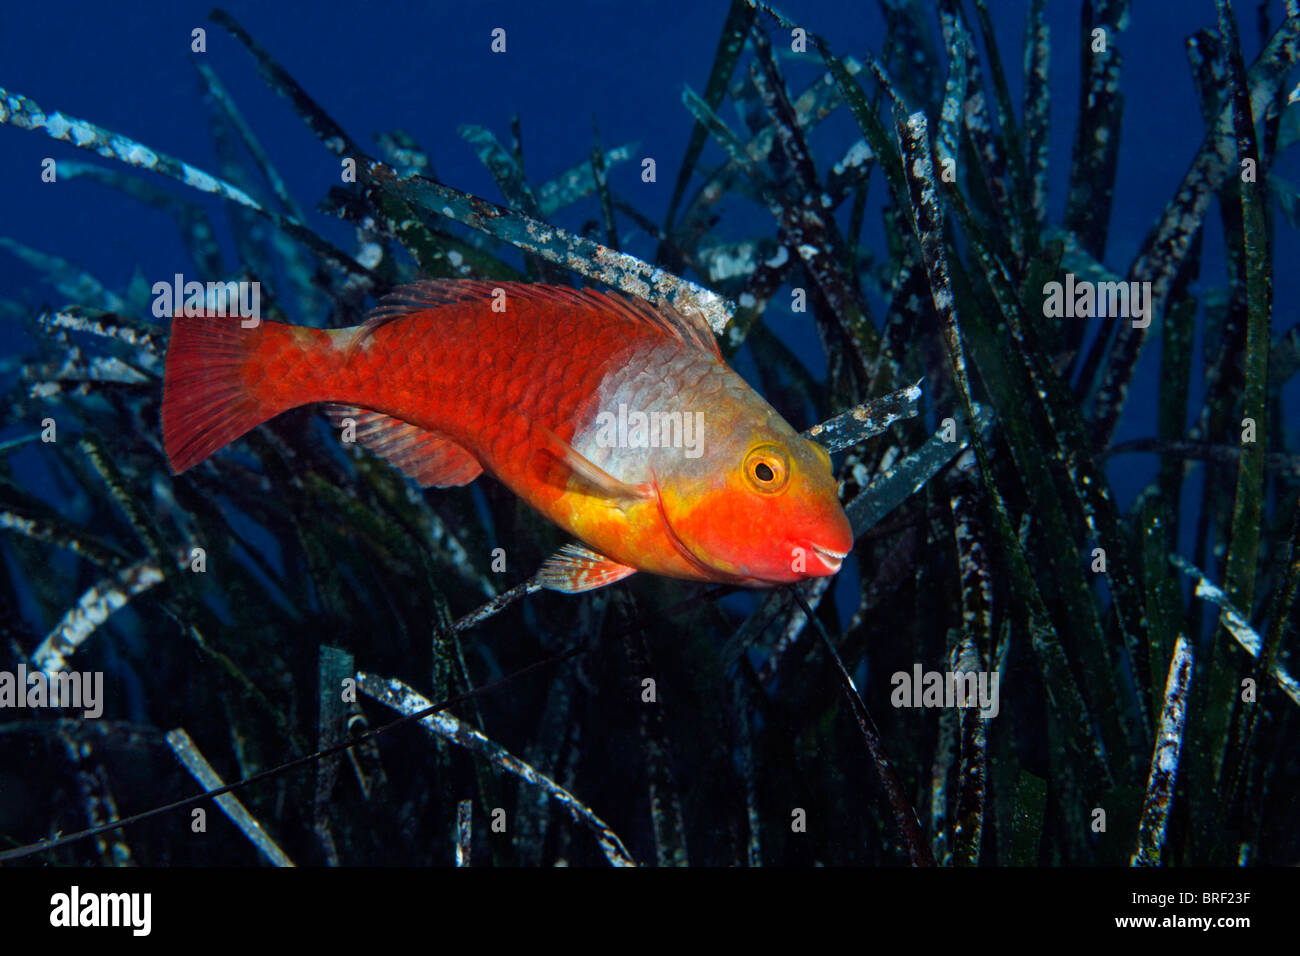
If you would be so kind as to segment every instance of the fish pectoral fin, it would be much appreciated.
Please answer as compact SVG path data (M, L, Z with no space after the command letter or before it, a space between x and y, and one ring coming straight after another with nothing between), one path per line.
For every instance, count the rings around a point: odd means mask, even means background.
M607 497L613 499L653 499L656 493L652 485L648 483L634 485L624 482L610 474L588 459L548 428L540 423L534 423L534 427L543 438L545 447L585 481L598 489Z
M355 421L355 439L415 480L423 487L448 487L469 484L483 472L481 464L463 447L436 433L389 415L353 406L335 404L327 407L326 412L334 426L343 427L345 418Z
M614 583L635 573L637 569L618 563L577 543L571 543L563 546L542 564L537 576L539 583L547 589L571 593L576 593L596 589Z

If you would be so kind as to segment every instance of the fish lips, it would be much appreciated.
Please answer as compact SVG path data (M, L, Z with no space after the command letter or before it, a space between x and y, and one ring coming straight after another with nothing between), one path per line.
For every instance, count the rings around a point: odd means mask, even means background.
M817 540L809 536L805 550L809 560L806 573L810 576L826 576L835 574L840 570L843 561L853 549L855 540L852 528L844 512L838 505L811 529Z
M810 562L807 571L808 575L825 576L836 574L841 568L843 560L847 555L849 551L839 551L812 543L810 555L821 567L816 569Z

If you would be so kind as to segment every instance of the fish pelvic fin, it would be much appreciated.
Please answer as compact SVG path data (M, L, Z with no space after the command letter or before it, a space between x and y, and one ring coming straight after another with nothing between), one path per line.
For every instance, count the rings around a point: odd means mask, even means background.
M542 564L537 576L538 581L544 588L569 593L578 593L605 587L637 572L635 568L620 564L580 544L572 543L563 546Z
M246 328L237 317L209 315L178 315L173 319L165 362L161 422L164 447L173 473L182 473L263 422L288 409L317 400L324 354L332 351L327 331L264 321Z
M389 415L353 406L333 404L326 408L327 415L336 427L344 428L348 419L353 422L356 440L424 487L447 487L465 485L475 480L483 471L482 465L472 454L460 445L434 432Z

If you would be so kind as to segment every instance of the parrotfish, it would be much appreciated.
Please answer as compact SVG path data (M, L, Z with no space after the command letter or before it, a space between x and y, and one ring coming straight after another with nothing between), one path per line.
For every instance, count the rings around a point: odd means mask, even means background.
M262 422L299 405L328 402L331 421L425 488L466 485L486 471L581 543L566 545L542 565L538 581L550 589L575 592L601 587L641 571L682 579L768 587L837 572L854 541L825 448L802 437L724 361L710 327L697 315L618 294L523 283L440 280L402 286L381 300L362 325L329 331L262 320L250 329L237 319L178 315L173 322L166 360L161 420L165 449L174 474L187 470Z

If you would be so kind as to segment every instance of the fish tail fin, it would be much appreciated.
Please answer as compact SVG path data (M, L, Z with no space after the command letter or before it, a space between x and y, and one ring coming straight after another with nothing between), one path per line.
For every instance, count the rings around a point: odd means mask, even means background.
M319 387L322 351L332 351L330 332L262 320L250 329L228 316L176 316L173 320L165 363L161 420L164 446L172 472L182 473L263 422L288 409L323 399Z

